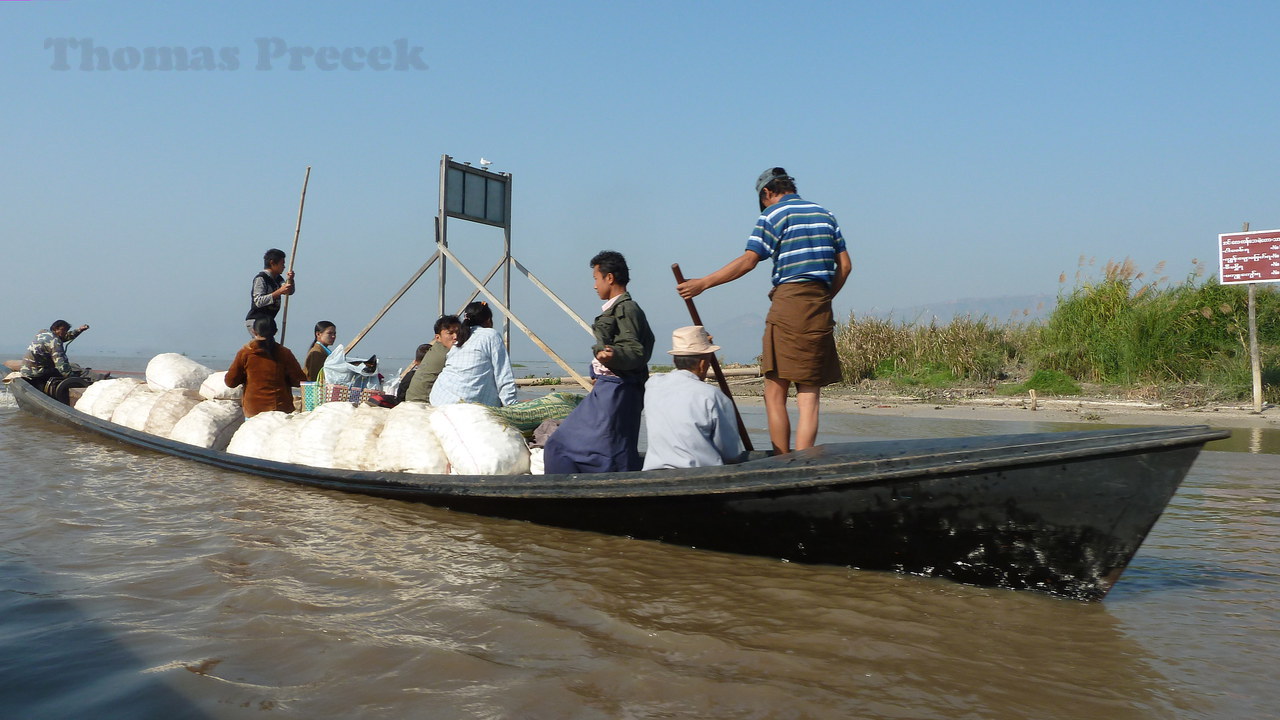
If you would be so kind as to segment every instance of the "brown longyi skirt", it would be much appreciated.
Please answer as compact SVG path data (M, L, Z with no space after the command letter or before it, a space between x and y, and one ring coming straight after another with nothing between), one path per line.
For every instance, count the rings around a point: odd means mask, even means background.
M766 321L763 339L762 370L766 377L788 380L797 384L825 386L840 382L842 377L835 341L831 291L825 284L817 282L779 284L769 293L772 303Z

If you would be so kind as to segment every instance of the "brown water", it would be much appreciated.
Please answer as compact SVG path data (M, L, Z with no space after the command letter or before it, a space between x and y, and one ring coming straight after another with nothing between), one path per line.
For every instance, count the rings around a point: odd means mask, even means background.
M0 718L1233 718L1276 717L1280 582L1279 458L1239 444L1204 453L1123 579L1103 603L1084 604L1028 593L975 588L937 580L741 557L460 514L419 505L308 489L209 468L72 433L26 415L0 394ZM850 415L824 417L824 440L1056 430L1035 424L886 419ZM1255 446L1275 452L1276 438L1264 431ZM747 422L762 439L763 419L750 410Z

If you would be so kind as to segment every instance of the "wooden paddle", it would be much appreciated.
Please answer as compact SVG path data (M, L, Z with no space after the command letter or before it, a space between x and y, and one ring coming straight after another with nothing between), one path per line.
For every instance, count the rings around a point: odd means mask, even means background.
M292 248L289 257L289 272L293 272L294 265L296 261L296 255L306 193L311 166L307 166L303 184ZM280 334L279 343L284 343L287 326L289 295L285 295L283 303L283 315L280 327Z
M739 412L724 374L715 355L711 353L710 358L711 367L721 389L730 400L733 407L739 433L745 449L750 452L754 450L746 428ZM694 325L703 325L700 316L692 299L684 299ZM686 282L678 263L671 266L677 284Z

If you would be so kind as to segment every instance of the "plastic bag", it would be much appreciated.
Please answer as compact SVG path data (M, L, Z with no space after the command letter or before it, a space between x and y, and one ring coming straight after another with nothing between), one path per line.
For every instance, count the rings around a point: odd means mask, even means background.
M354 358L348 359L343 345L339 344L332 349L330 354L325 360L323 368L325 384L352 386L363 389L382 390L381 380L376 368L376 356L372 356L369 360ZM372 369L366 366L366 362L375 365Z

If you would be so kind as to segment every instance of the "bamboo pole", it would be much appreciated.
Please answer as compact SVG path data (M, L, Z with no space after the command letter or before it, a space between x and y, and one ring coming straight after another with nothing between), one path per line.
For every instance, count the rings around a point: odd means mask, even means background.
M734 410L740 436L747 451L755 450L752 443L722 369L715 355L711 354L710 359L713 372L722 391L730 400ZM700 316L692 299L688 297L685 301L694 325L703 325ZM672 264L672 269L677 285L686 281L678 264Z
M289 257L289 273L293 272L296 256L305 199L311 166L307 166L302 189L292 248ZM284 343L287 326L289 295L286 295L283 302L283 315L280 330L280 344Z

